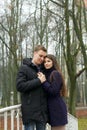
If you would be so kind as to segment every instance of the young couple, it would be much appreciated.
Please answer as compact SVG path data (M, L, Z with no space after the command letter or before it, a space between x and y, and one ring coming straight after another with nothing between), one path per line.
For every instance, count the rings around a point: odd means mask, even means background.
M47 50L41 45L39 45L35 47L33 55L33 58L25 58L23 61L23 63L18 72L17 77L16 83L17 89L21 94L21 98L22 106L21 104L22 118L25 130L34 130L35 127L36 129L37 130L46 130L46 123L49 123L51 126L51 130L65 130L65 126L67 123L67 108L63 98L66 94L66 89L65 82L56 59L54 55L48 54L47 55Z

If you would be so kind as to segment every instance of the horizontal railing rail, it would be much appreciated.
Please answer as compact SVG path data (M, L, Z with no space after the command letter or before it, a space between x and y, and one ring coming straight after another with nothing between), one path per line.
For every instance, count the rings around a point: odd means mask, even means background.
M20 108L21 104L17 105L11 106L5 108L1 108L0 111L0 113L6 112L12 110Z

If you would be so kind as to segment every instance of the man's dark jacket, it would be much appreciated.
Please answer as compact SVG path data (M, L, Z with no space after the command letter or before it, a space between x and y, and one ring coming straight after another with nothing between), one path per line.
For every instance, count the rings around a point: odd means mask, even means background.
M23 124L28 124L30 120L33 120L31 119L38 121L45 123L46 123L48 119L47 118L47 101L46 94L43 89L41 85L41 83L38 77L37 76L38 69L31 61L31 59L27 58L23 60L23 65L21 66L17 75L16 83L17 89L21 94L21 99L22 103L21 108L22 112L22 116Z

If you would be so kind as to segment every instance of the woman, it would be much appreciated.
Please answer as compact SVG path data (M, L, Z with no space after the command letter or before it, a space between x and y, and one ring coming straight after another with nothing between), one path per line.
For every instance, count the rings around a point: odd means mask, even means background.
M48 54L45 59L44 63L45 71L44 69L44 74L41 73L41 72L38 74L38 78L42 80L42 85L44 89L47 93L48 97L48 105L49 119L49 123L51 126L51 130L65 130L65 126L67 123L67 108L65 103L63 99L63 96L67 95L66 94L66 88L64 80L60 70L56 59L54 55Z

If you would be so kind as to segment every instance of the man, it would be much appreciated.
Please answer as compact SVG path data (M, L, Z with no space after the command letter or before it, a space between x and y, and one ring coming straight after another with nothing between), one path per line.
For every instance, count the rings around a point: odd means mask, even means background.
M36 130L45 130L46 128L46 123L48 119L47 114L47 107L46 94L43 89L41 85L41 84L43 81L44 83L43 78L38 77L37 73L40 71L40 66L43 62L46 55L47 51L43 46L39 45L34 49L33 58L31 59L32 58L27 58L23 60L23 65L21 66L17 75L17 78L16 83L17 89L21 94L21 100L22 104L21 106L22 114L22 118L25 130L34 130L34 127L36 127Z

